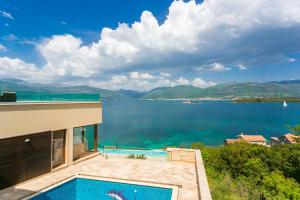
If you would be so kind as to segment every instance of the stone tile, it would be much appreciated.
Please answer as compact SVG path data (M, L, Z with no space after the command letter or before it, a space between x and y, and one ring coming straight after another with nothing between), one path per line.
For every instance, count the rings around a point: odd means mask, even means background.
M27 196L33 192L37 192L43 189L61 181L73 175L80 174L112 178L132 180L133 181L137 181L157 183L171 185L179 185L179 193L178 200L197 200L198 198L197 180L195 168L195 164L191 163L177 162L168 162L162 159L142 160L137 160L118 157L111 157L106 159L101 156L92 158L52 173L24 183L17 186L14 189L3 194L0 193L0 199L6 199L4 200L14 199Z

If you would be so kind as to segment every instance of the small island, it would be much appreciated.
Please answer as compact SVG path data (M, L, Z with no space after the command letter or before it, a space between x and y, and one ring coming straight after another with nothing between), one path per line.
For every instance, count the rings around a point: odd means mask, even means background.
M300 97L252 97L250 98L239 98L233 99L233 102L238 103L258 103L275 102L300 102Z

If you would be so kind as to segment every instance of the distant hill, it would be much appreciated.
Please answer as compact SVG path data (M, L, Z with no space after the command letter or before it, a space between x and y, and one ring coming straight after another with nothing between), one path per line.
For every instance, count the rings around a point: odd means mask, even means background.
M200 88L189 85L183 85L172 87L163 87L155 88L147 92L142 92L122 89L118 91L107 90L84 85L80 86L61 86L45 84L34 84L16 79L4 79L0 81L0 90L12 90L18 93L38 92L41 93L93 93L100 94L103 100L119 100L142 99L170 99L193 98L213 98L228 99L245 97L249 98L262 97L300 97L300 80L278 81L262 83L249 82L247 83L230 83L220 84L206 88Z
M274 81L270 83L286 84L300 84L300 80L284 80L282 81Z
M29 93L67 93L65 94L72 93L87 93L92 94L90 93L100 94L102 100L128 100L132 99L132 98L117 91L115 91L104 89L97 88L89 86L81 85L83 86L56 86L45 84L32 84L21 80L15 79L3 79L5 80L0 80L0 91L3 90L10 90L15 91L20 94Z
M142 97L144 99L168 99L191 98L219 98L228 99L242 97L300 97L300 83L285 83L276 82L260 83L250 83L234 83L218 84L218 85L206 88L199 88L189 85L183 85L165 89L161 90L155 90L149 93Z
M143 92L131 90L120 89L119 91L118 89L118 92L132 98L137 99L138 99L147 94L149 92Z

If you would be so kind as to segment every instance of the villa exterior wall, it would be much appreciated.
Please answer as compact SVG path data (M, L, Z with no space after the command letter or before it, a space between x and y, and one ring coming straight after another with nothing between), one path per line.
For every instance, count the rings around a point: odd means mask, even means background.
M65 102L59 103L58 101L54 103L16 103L0 104L0 139L8 138L13 137L34 133L64 129L68 129L81 126L94 124L98 124L102 122L102 104L99 102L88 103L86 102L79 103L69 102Z
M98 133L98 126L102 121L102 104L99 102L63 102L23 103L15 102L13 103L6 103L0 104L0 190L30 179L49 173L62 167L72 165L75 161L79 163L81 159L86 159L93 155L97 155ZM80 154L78 158L74 158L73 146L81 145ZM81 131L75 136L74 128ZM88 138L87 133L93 134L93 138ZM74 138L80 136L80 139L74 143ZM89 145L92 140L93 145Z

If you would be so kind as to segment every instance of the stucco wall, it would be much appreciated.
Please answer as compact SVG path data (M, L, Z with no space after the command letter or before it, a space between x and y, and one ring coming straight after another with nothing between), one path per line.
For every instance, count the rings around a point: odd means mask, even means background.
M37 133L39 132L64 129L93 124L98 124L102 122L102 104L99 102L54 102L50 103L14 103L0 104L0 139L18 136L33 133Z

